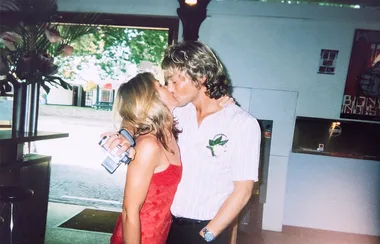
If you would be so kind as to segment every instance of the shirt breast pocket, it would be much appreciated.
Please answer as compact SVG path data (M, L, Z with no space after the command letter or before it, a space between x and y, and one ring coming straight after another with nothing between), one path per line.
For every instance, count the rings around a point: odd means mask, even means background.
M220 171L224 173L227 170L229 170L230 164L229 162L230 160L229 152L225 151L223 151L218 154L210 157L210 163L216 168Z

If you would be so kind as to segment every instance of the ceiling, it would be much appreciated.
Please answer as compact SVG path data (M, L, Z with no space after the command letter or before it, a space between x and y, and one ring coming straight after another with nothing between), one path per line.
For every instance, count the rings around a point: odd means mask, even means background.
M362 8L365 7L372 7L379 8L380 6L380 0L257 0L255 1L270 2L281 2L285 3L289 2L290 4L305 3L315 4L328 5L328 4L333 5L349 5L353 6L358 5Z

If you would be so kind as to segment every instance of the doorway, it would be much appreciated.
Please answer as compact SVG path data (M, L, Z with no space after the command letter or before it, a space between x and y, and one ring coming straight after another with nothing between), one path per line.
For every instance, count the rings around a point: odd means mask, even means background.
M258 196L253 196L252 202L255 207L253 211L251 208L251 213L255 212L255 225L250 225L253 229L249 231L244 231L244 226L240 225L243 230L239 232L242 236L247 236L257 230L262 230L281 231L282 229L285 194L288 161L293 139L293 135L298 95L298 91L268 89L244 87L233 87L232 95L240 105L252 115L258 119L263 133L264 133L269 122L270 133L262 135L262 148L269 148L262 152L261 165L261 177L258 192L262 194ZM261 237L259 235L251 235L247 244L256 241L255 236ZM244 242L237 242L243 244Z
M80 52L82 46L93 47L95 54L82 51L77 55L70 56L70 60L57 60L64 64L57 75L67 78L74 90L67 90L52 88L41 104L39 112L39 131L49 131L69 133L69 138L37 142L33 152L39 154L52 155L48 215L46 230L45 243L109 243L109 237L110 233L86 231L79 232L79 227L67 228L63 224L83 212L87 214L89 210L98 210L96 216L102 219L102 225L105 214L114 211L121 211L126 168L122 166L113 174L109 174L101 165L106 155L98 144L102 132L119 130L114 122L111 109L115 92L120 84L128 80L139 72L150 71L146 61L155 66L160 58L155 54L162 53L166 46L177 41L179 20L173 17L120 15L114 14L102 14L96 21L96 25L103 26L106 33L110 33L108 39L104 40L102 35L94 35L88 40L84 40L76 46ZM75 21L81 13L60 13L58 24L63 23L69 25ZM97 45L92 44L101 42L101 52L96 50ZM81 75L72 75L74 72ZM89 66L95 63L95 67Z

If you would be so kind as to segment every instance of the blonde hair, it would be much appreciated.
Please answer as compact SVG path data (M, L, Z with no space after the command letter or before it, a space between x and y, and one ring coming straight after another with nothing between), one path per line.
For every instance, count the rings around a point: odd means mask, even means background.
M223 65L216 55L209 46L198 41L186 41L184 42L178 43L168 47L165 51L163 59L161 63L161 68L165 71L172 73L179 71L185 72L192 80L195 86L200 89L202 86L206 86L206 95L215 99L228 95L229 91L229 80L227 79L227 75ZM206 80L202 85L200 81L205 76Z
M145 73L141 73L120 86L118 90L114 107L114 112L117 112L121 118L121 127L129 128L133 130L135 139L136 138L141 135L152 133L167 151L171 151L168 146L168 133L172 133L177 140L179 131L176 127L176 124L170 111L161 100L153 82L158 82L152 74L147 72Z

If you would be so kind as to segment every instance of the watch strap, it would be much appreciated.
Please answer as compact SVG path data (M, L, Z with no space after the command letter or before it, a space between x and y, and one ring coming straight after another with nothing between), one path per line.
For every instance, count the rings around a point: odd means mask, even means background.
M118 132L122 135L129 141L131 147L134 147L135 146L135 142L133 138L130 134L126 129L122 129Z
M202 230L204 234L204 239L206 242L210 242L214 240L215 239L215 235L210 231L206 228L203 228Z

